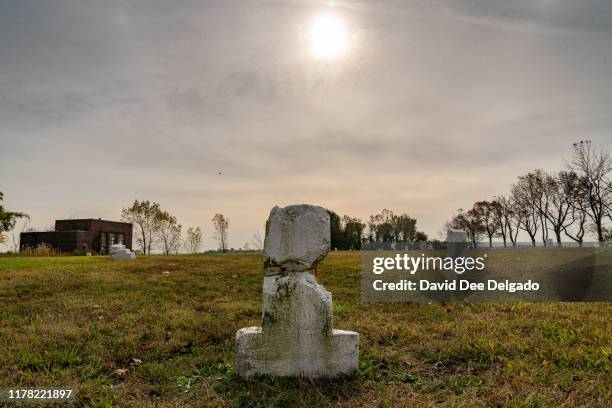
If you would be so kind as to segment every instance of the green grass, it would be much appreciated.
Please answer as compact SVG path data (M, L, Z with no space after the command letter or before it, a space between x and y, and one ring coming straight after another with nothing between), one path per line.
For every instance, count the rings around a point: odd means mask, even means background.
M361 333L360 372L352 379L311 381L303 379L261 378L246 382L237 378L233 370L235 330L260 324L261 310L262 261L260 254L237 254L165 257L153 256L125 262L112 262L104 257L0 258L0 387L77 386L79 406L382 406L507 406L518 407L579 406L610 406L612 307L607 303L527 303L375 304L360 302L359 253L333 253L322 263L319 280L334 294L334 327ZM114 374L117 369L128 369L124 377Z

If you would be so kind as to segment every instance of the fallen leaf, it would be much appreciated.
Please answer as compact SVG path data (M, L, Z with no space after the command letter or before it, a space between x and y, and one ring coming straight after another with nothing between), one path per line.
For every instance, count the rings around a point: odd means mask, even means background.
M127 369L118 369L113 372L114 377L115 376L121 378L126 376L129 370Z
M162 271L161 274L165 275L169 275L170 273L170 271Z
M403 360L403 363L408 366L418 365L418 360L416 360L413 356L409 355L406 355Z
M142 364L142 360L137 358L131 358L130 361L130 365L138 365Z

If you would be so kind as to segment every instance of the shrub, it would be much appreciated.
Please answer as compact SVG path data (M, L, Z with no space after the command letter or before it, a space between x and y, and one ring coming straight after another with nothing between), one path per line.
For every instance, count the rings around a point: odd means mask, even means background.
M58 248L55 248L50 245L46 243L41 243L35 248L27 247L20 251L19 256L58 256L62 254Z

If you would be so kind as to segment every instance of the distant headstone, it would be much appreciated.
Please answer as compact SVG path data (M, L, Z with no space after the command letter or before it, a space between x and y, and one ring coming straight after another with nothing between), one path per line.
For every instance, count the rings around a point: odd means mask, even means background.
M466 231L459 229L447 229L447 248L448 256L454 258L459 257L463 257L467 254L469 247L468 236Z
M112 260L131 260L136 259L136 254L130 250L125 247L126 245L116 244L109 247L109 251Z
M330 248L330 220L327 211L320 207L308 205L294 205L283 208L274 207L267 222L264 249L263 318L262 327L251 327L240 329L236 334L236 369L239 376L246 378L256 375L291 376L295 377L328 378L352 374L358 370L359 334L351 331L336 330L332 329L332 294L317 283L312 273L318 262L324 258Z
M121 250L122 250L126 248L125 245L121 244L115 244L109 247L109 254L112 255Z

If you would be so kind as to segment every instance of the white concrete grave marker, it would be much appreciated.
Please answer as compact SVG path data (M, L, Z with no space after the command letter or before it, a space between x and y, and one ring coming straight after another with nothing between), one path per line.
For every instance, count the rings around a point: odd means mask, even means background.
M121 244L115 244L110 247L109 251L112 260L131 260L136 259L136 254Z
M320 378L329 378L352 374L358 370L359 334L351 331L334 330L332 326L332 302L331 293L317 283L312 273L318 262L324 258L330 248L330 221L328 212L321 207L309 205L293 205L282 208L274 206L267 222L264 249L263 318L262 327L251 327L240 329L236 334L236 369L239 376L246 378L255 375L265 375Z

